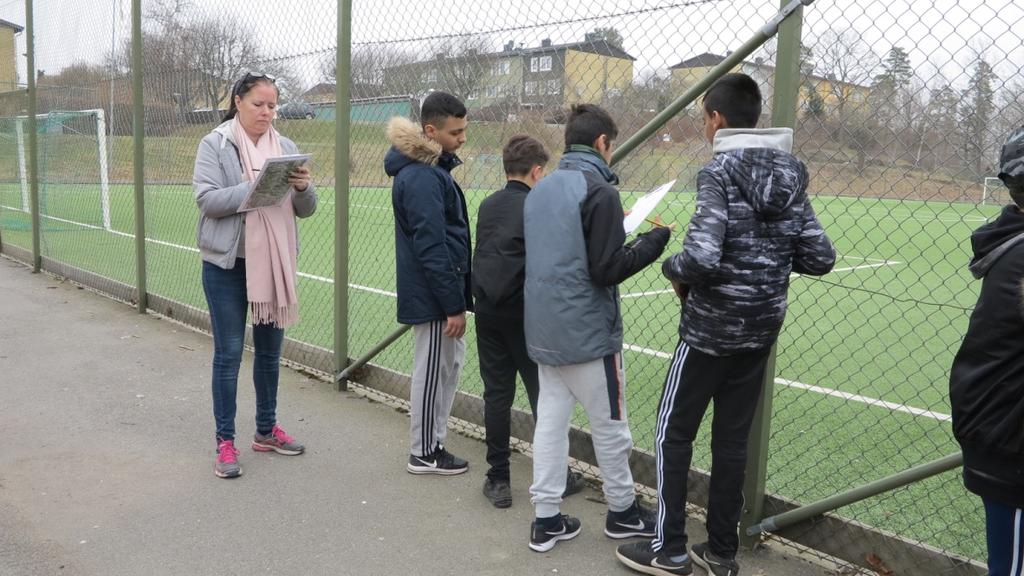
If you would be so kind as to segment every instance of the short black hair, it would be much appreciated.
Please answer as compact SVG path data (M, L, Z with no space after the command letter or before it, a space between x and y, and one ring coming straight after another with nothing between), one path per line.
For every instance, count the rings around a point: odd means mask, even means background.
M592 146L602 134L607 136L609 141L614 140L618 135L618 130L614 121L606 110L595 104L576 104L571 107L565 130L565 146L580 145Z
M439 91L431 92L424 100L421 109L421 125L444 123L449 117L464 118L467 114L467 110L464 104L456 97L448 93Z
M528 135L515 135L509 139L503 150L503 165L506 175L527 175L536 165L545 166L550 158L548 152L540 141Z
M705 95L703 101L704 110L708 113L717 112L723 116L729 128L755 128L762 112L762 95L758 85L750 76L740 73L730 73L723 76L711 85Z

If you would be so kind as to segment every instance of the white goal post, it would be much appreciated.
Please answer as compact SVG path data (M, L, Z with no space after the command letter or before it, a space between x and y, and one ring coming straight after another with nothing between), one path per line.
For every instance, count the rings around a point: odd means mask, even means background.
M993 205L1001 206L1010 202L1008 192L1002 181L996 177L985 177L983 183L981 203L982 206Z
M96 125L97 151L101 199L102 220L104 229L111 230L109 171L107 153L107 129L104 109L90 109L89 110L57 111L36 115L37 122L46 122L57 116L94 116ZM28 118L27 116L18 116L15 122L15 127L17 143L18 169L21 189L22 211L30 212L26 152L25 129L24 125Z

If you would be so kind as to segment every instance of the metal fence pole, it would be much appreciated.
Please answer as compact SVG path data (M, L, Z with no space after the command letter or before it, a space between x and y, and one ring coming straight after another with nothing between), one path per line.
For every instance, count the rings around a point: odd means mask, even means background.
M136 259L137 285L138 300L137 305L139 313L146 313L147 309L145 221L144 193L145 189L144 162L145 115L144 110L143 87L142 0L132 0L132 83L133 105L133 136L134 154L133 158L134 178Z
M36 118L37 110L37 96L35 58L35 29L33 9L33 0L26 0L26 28L28 92L28 121L29 137L28 141L31 227L32 231L32 267L34 272L39 272L41 268L41 249L40 206L38 182L38 134Z
M776 346L772 345L765 369L761 399L756 410L750 433L747 456L746 473L743 490L745 506L740 520L740 539L742 547L749 548L754 546L760 541L760 534L749 535L746 529L762 519L765 492L776 360ZM801 6L779 26L775 75L771 108L771 123L773 127L795 127L797 107L800 87L800 56L803 10ZM782 0L782 6L789 4L789 0Z
M958 452L911 468L875 481L774 516L766 518L759 523L746 529L745 534L758 535L762 532L772 532L854 503L943 473L959 467L963 464L963 452Z
M338 0L335 107L335 188L334 303L334 372L339 375L348 364L348 275L349 189L351 81L350 75L351 57L351 0ZM347 379L336 378L338 390L347 390Z
M786 24L795 18L798 23L796 28L799 36L799 23L802 16L803 6L812 4L815 0L783 0L781 10L740 47L728 54L724 60L712 68L706 75L691 86L661 111L650 121L613 150L611 164L615 165L641 145L658 130L698 98L717 80L754 52L779 31L780 55L782 42L781 33L793 24Z

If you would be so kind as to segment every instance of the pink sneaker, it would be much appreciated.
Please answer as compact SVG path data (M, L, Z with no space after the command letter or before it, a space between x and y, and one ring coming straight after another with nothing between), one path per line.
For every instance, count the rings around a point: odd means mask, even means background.
M270 434L265 436L258 433L254 435L254 440L252 444L252 449L256 451L265 452L274 451L280 454L287 455L298 455L304 453L304 446L298 443L281 428L275 424Z
M239 452L235 447L232 440L223 440L218 446L218 456L215 465L214 471L217 476L223 478L234 478L241 475L242 471L237 459Z

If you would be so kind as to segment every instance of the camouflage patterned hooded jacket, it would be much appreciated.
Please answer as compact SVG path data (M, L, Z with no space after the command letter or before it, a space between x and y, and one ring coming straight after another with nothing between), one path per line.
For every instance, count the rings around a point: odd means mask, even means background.
M662 266L665 277L689 286L689 294L684 304L680 328L681 340L711 355L724 356L770 347L777 337L786 314L790 272L820 276L830 271L835 263L835 250L817 219L806 194L809 177L805 165L790 153L793 131L784 129L722 129L715 135L713 159L698 173L697 209L689 224L682 251L668 258Z

